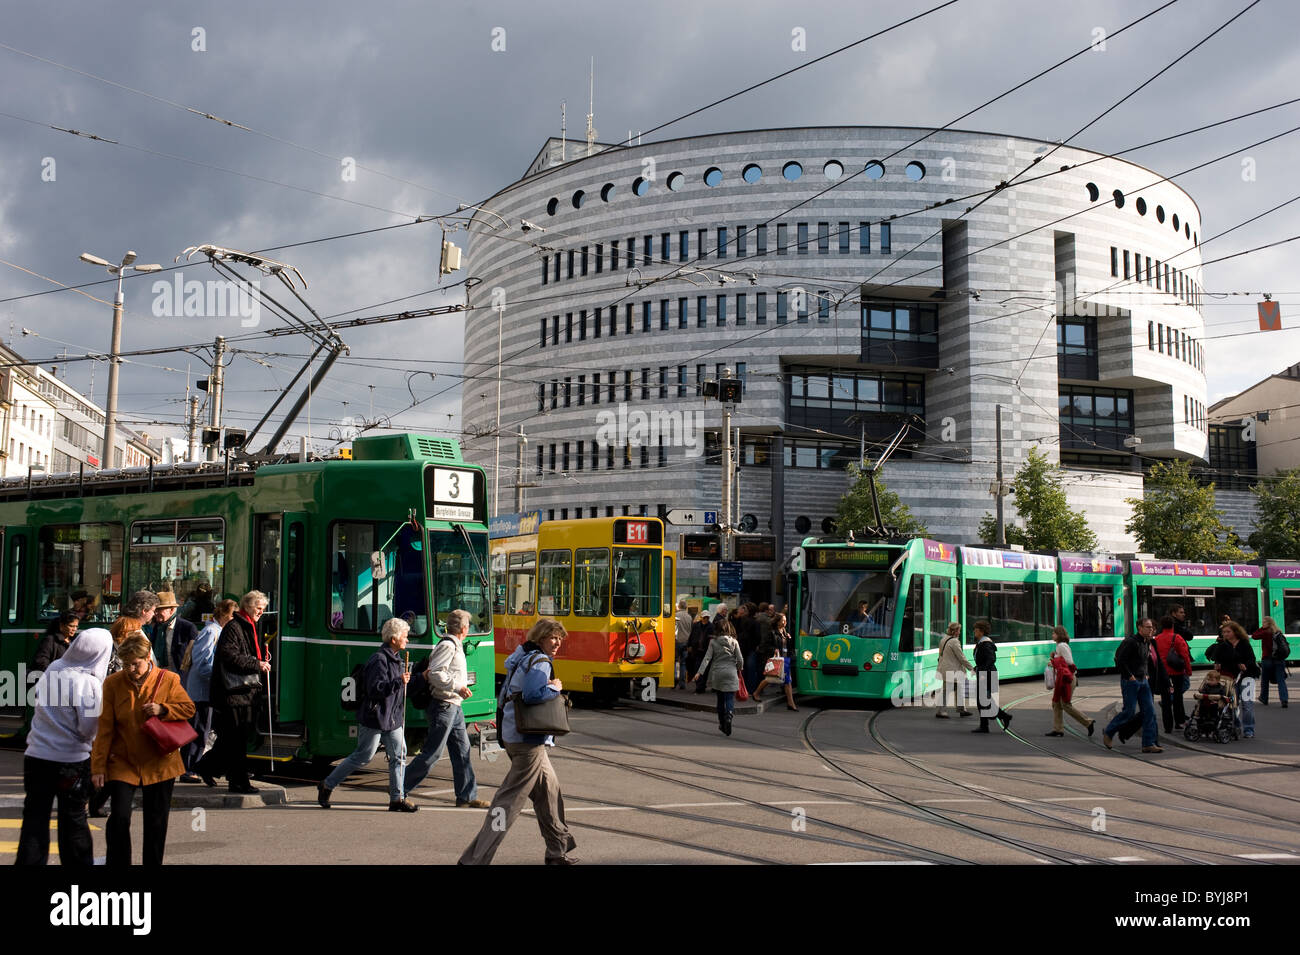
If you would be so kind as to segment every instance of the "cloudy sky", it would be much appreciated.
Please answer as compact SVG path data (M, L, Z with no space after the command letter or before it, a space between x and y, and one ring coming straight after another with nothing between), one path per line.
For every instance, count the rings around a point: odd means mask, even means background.
M559 135L560 102L567 99L570 136L584 135L589 57L596 57L596 125L604 142L646 130L938 5L941 1L657 3L391 2L32 4L4 0L0 60L0 337L33 361L58 362L68 381L104 402L108 366L85 355L108 350L113 288L103 270L77 261L83 251L117 262L127 249L167 267L187 247L207 243L265 254L297 267L310 284L305 297L321 315L351 317L463 302L461 289L438 290L438 225L409 223L481 201L520 176L548 135ZM1118 37L1110 34L1165 3L960 0L912 23L661 131L657 138L762 127L836 124L940 126L1088 44L1098 48L958 126L1052 140L1064 139L1248 6L1252 9L1076 139L1074 145L1110 153L1300 97L1299 7L1285 0L1181 0ZM155 314L154 275L128 279L123 350L170 349L123 365L119 415L136 430L178 434L187 379L207 375L203 345L224 334L237 350L228 371L226 424L250 426L300 366L308 340L257 334L282 322L262 314L259 328L242 327L243 318ZM456 315L341 331L352 351L313 397L309 429L319 442L347 418L387 418L402 428L458 432L463 320ZM1206 267L1210 402L1300 360L1299 241ZM1300 133L1290 133L1174 180L1200 203L1205 240L1300 194ZM1172 174L1300 126L1300 103L1125 155L1163 174ZM1300 235L1299 201L1204 246L1207 261ZM1256 332L1255 303L1266 291L1282 303L1284 332ZM181 271L187 280L218 277L196 261ZM249 127L250 132L201 118L185 106ZM50 128L79 129L116 145Z

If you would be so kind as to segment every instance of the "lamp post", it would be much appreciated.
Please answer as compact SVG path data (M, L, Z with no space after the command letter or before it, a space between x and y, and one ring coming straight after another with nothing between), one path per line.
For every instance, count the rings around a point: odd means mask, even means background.
M106 402L104 439L101 458L101 468L111 467L113 447L115 442L117 397L118 393L118 366L120 358L123 305L122 276L128 270L144 273L162 271L160 264L133 265L137 257L135 251L127 251L119 265L114 265L102 258L86 253L79 255L80 260L89 264L105 267L109 273L117 277L117 288L113 311L113 318L108 389Z

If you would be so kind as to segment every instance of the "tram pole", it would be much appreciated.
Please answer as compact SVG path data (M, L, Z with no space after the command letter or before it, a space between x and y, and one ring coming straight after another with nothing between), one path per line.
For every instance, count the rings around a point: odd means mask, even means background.
M223 387L223 365L225 346L225 338L219 335L214 341L214 354L209 401L209 427L219 431L221 427L221 422ZM217 461L221 442L216 442L208 448L207 457L210 462Z
M999 547L1006 547L1004 507L1002 434L1002 407L999 403L995 409L996 451L996 486L995 490L996 504L996 542Z

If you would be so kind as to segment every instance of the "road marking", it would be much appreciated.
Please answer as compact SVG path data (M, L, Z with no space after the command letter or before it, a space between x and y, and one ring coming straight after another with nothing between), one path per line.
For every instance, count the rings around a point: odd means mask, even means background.
M1235 857L1252 860L1296 859L1300 857L1294 854L1288 853L1264 853L1260 854L1239 854Z
M16 854L19 846L19 842L0 842L0 855L9 854ZM57 855L58 851L57 845L51 844L48 851L52 854Z
M1053 797L1041 799L1037 801L1050 802L1081 801L1095 802L1100 801L1116 801L1122 797L1079 796L1077 797Z
M20 829L23 821L19 818L4 818L0 820L0 829ZM49 822L49 827L52 831L57 829L57 820L52 818ZM99 826L91 825L88 827L93 831L101 831Z
M1140 862L1144 861L1143 857L1129 856L1121 856L1119 857L1110 857L1109 861L1126 863L1135 862Z
M812 865L823 866L927 866L937 864L926 860L882 860L880 861L825 862L821 863L812 863Z

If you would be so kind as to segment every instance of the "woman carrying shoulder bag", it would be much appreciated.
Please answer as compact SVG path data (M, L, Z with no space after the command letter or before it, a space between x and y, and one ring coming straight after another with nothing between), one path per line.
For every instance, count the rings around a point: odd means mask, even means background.
M948 625L945 638L941 641L937 670L943 682L943 701L936 711L936 718L949 718L945 710L946 706L953 705L959 717L968 717L974 714L962 705L966 697L965 688L965 674L973 670L973 666L964 653L961 642L961 623L953 622Z

